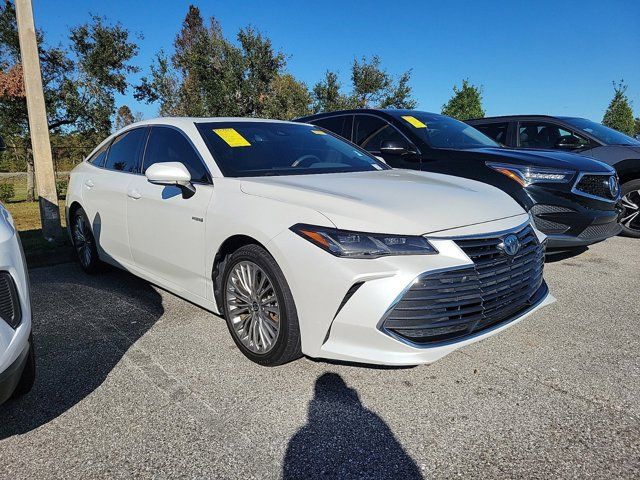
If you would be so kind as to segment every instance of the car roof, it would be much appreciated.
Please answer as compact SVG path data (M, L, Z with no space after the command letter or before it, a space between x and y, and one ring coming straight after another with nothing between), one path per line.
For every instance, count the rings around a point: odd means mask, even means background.
M236 122L259 123L296 123L282 120L243 117L158 117L140 121L130 125L128 127L151 125L169 125L179 127L183 127L199 123Z
M576 119L582 117L560 116L549 115L535 114L522 114L520 115L513 115L495 116L491 116L466 120L466 122L475 122L490 121L501 120L508 121L515 120L523 118L538 119L553 119L563 121L570 119Z
M435 113L412 109L397 109L389 108L385 109L365 108L357 108L355 109L349 109L324 112L297 118L293 121L300 122L309 121L322 118L341 115L356 114L373 114L382 116L397 117L404 115L409 115L419 113L437 116L442 116L441 114Z

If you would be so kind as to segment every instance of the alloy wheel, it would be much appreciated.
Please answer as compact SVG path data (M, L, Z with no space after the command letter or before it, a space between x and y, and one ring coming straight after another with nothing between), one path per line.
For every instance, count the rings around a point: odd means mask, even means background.
M633 190L623 195L622 202L623 211L620 217L620 222L625 228L636 231L640 231L640 190Z
M260 266L250 261L241 261L234 266L228 276L225 288L227 310L234 333L242 344L253 353L264 354L272 350L276 343L280 332L280 309L277 296L270 278Z
M91 231L85 219L82 215L77 215L73 232L73 238L78 258L84 268L88 268L91 264L92 257L93 239Z

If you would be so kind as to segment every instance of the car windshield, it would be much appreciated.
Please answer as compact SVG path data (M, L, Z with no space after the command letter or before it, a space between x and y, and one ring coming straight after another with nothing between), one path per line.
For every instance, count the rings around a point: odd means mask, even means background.
M424 141L432 148L459 149L466 149L488 147L500 147L500 145L496 142L473 127L462 122L446 116L421 112L412 112L409 114L398 114L400 122L406 122L408 128Z
M621 145L640 146L640 141L637 140L618 131L587 119L579 118L572 118L562 117L564 121L589 134L605 144L610 145Z
M363 150L342 140L319 128L311 125L273 122L245 122L217 122L197 123L196 125L223 174L230 177L271 176L386 170L391 168Z

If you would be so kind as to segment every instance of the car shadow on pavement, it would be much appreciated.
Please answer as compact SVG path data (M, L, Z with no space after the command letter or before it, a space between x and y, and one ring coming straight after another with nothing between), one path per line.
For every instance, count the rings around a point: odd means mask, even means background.
M316 380L314 398L310 401L308 409L308 422L289 441L283 464L283 476L284 480L297 479L318 479L349 478L386 479L390 478L419 479L423 478L416 463L407 453L384 421L361 403L357 391L347 386L340 375L333 373L325 373Z
M545 263L552 263L568 259L583 254L590 249L586 246L582 247L577 247L569 249L563 250L555 250L547 251L545 257Z
M36 357L36 382L32 391L25 396L0 405L0 440L35 429L53 420L82 401L99 387L130 347L151 328L164 312L161 295L148 283L118 269L105 267L101 273L91 276L84 274L76 264L65 264L52 268L30 270L33 311L33 326Z

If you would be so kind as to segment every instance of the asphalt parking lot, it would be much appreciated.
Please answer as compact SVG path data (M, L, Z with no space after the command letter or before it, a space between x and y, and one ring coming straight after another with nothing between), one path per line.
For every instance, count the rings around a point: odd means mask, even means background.
M0 406L0 478L178 478L449 478L453 477L516 478L584 477L603 478L638 478L640 471L640 241L616 237L577 256L557 258L546 265L546 278L558 302L497 336L454 353L431 366L402 369L365 368L303 359L271 370L248 362L235 347L222 320L195 306L115 268L95 277L85 276L74 263L31 270L39 372L36 387L26 398Z

